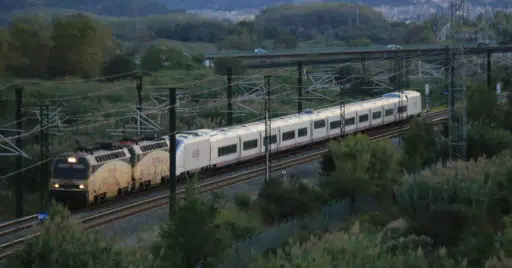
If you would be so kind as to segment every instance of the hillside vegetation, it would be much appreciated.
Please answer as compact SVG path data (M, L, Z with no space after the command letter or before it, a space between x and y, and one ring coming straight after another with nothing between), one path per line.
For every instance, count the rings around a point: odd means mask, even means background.
M100 15L113 16L127 16L132 17L166 13L171 10L164 4L155 0L130 0L126 1L100 0L77 1L49 0L36 1L26 0L21 0L19 1L0 1L0 10L5 13L13 11L36 8L46 8L69 9L86 12L89 12Z

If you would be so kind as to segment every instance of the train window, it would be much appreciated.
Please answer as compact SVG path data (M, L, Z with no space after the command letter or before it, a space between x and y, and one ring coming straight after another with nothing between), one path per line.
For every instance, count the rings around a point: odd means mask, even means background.
M334 121L330 122L330 129L333 130L331 129L336 129L341 127L341 120L336 120L338 121Z
M269 144L273 144L277 143L277 135L272 135L271 138L271 143ZM267 137L265 137L264 140L263 144L266 145L267 143Z
M399 113L403 113L407 112L407 106L401 106L397 108L398 112Z
M373 112L372 115L372 120L378 119L381 118L381 111L376 111L378 112Z
M290 140L295 138L295 131L293 130L294 131L290 131L282 133L282 141L285 141Z
M257 140L258 139L254 139L254 140L245 141L243 144L243 151L252 149L257 148L258 145Z
M325 124L325 120L316 120L318 121L314 121L314 129L316 129L325 128L326 122Z
M233 144L231 145L220 147L218 149L218 156L220 157L225 156L231 154L233 154L237 152L237 144Z
M350 117L352 118L345 119L345 125L347 126L354 125L355 123L355 117Z
M364 114L366 115L360 115L359 118L359 123L367 122L369 119L369 118L368 114Z
M392 108L387 109L385 110L385 114L386 118L388 116L390 116L394 114L394 109Z
M302 129L298 129L298 137L302 137L307 136L307 128L300 128Z

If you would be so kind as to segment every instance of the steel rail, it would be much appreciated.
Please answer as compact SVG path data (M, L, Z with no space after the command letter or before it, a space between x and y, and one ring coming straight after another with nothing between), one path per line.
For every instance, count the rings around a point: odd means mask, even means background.
M90 229L137 214L145 212L168 204L169 193L154 197L118 208L76 220L77 222L83 224L86 229ZM212 181L200 183L195 187L199 193L203 193L215 190L252 179L265 173L264 167L258 167L250 170L220 178ZM277 171L305 163L320 159L327 149L322 150L292 159L273 164L272 169ZM0 227L5 226L16 226L0 233L0 237L6 235L35 226L37 222L36 214L0 225ZM369 133L370 139L375 141L395 137L409 129L408 125L403 126L396 126ZM9 250L0 254L1 260L15 252L14 247L40 234L37 232L0 245L0 251ZM429 119L432 121L441 120L446 117L447 111L444 110L428 113L422 116L423 119ZM176 194L180 197L185 193L182 187ZM377 132L383 132L381 135ZM27 224L24 222L31 222Z

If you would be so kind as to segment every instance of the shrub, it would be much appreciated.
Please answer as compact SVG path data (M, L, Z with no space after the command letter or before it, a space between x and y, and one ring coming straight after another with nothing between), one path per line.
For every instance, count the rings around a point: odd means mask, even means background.
M200 263L205 267L213 267L223 255L228 247L231 240L227 229L216 221L220 212L218 195L210 200L204 200L198 197L191 184L187 185L184 198L178 201L171 220L162 226L159 234L160 240L152 246L152 251L154 256L159 256L160 260L159 267L193 267Z
M350 233L344 232L337 232L326 235L320 238L312 237L308 242L300 244L293 243L267 257L258 258L250 267L348 267L430 267L432 263L437 267L460 267L454 260L449 257L442 251L434 251L430 257L435 261L426 258L422 249L417 245L428 243L428 239L422 238L412 238L393 241L393 243L383 244L379 242L379 234L375 233L367 233L363 234L359 233L358 228L353 228Z
M266 222L277 222L288 218L306 214L320 208L322 201L322 196L319 189L299 181L293 179L285 181L280 179L272 178L263 185L258 195L258 203L262 219Z
M236 193L234 197L234 202L236 207L240 210L245 211L249 209L252 203L252 197L245 193Z
M134 255L129 255L117 248L103 236L91 231L85 232L81 226L70 221L70 213L63 206L53 203L48 220L43 223L40 231L40 235L30 241L19 251L7 259L6 265L11 268L22 267L61 267L65 268L70 267L103 267L107 268L112 267L151 267L153 260Z

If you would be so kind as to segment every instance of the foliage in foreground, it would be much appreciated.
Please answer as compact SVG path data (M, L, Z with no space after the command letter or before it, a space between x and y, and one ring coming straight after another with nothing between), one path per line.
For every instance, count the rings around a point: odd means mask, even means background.
M260 258L254 263L252 267L291 267L409 267L430 267L433 258L436 262L436 267L462 267L457 262L445 254L446 252L441 250L436 252L430 256L426 257L422 249L416 245L421 244L428 243L428 239L420 237L412 237L395 241L391 241L383 242L379 233L360 233L357 223L349 233L345 232L335 232L324 236L320 238L313 237L308 241L302 244L293 242L276 253L264 258Z
M446 167L438 166L404 178L401 185L396 192L396 203L401 213L411 224L407 232L419 235L425 235L432 239L436 247L446 246L449 254L460 258L467 258L468 264L472 266L480 266L486 260L495 253L496 248L493 241L496 232L502 229L502 218L511 212L512 197L512 155L511 151L506 151L490 159L480 159L476 161L448 163Z
M114 243L110 242L102 235L91 231L85 232L82 227L69 220L70 212L58 204L53 204L48 221L43 223L40 235L26 244L24 248L8 258L5 267L14 268L27 267L25 268L52 267L58 268L79 267L90 268L103 267L107 268L112 267L125 268L152 267L148 264L154 263L151 258L141 256L116 248Z
M388 141L371 141L366 135L356 134L358 135L348 137L342 142L331 142L329 145L329 150L322 162L322 169L327 176L326 180L322 180L320 186L331 199L343 199L347 197L353 198L358 196L371 195L382 195L390 191L396 183L401 175L401 171L399 163L400 159L400 152Z
M190 184L186 189L184 198L178 201L172 220L161 226L160 235L160 240L154 245L152 250L154 256L159 256L160 260L159 267L193 267L200 263L205 267L213 267L223 255L231 243L229 230L216 220L220 212L220 199L216 195L210 200L204 200L198 197Z

